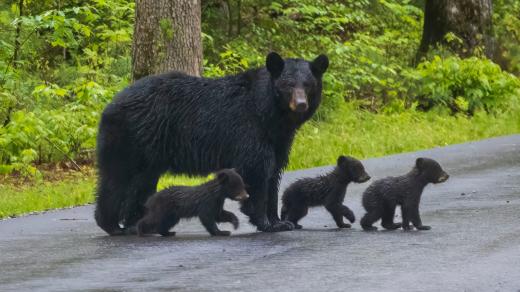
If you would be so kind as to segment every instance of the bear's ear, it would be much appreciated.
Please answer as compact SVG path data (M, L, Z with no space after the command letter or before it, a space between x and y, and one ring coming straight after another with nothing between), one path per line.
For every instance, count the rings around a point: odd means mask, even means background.
M424 158L417 158L416 161L416 167L420 170L422 170L424 166Z
M337 165L340 165L346 162L347 160L348 159L344 156L342 155L338 157L337 161Z
M310 63L311 65L311 69L313 73L316 77L320 77L324 74L327 69L329 65L329 60L327 56L323 54L321 54Z
M227 173L224 171L222 171L217 173L217 178L220 183L224 183L228 181L229 177Z
M266 67L269 72L273 78L278 78L281 74L284 68L284 61L280 55L275 52L272 52L267 55L266 60Z

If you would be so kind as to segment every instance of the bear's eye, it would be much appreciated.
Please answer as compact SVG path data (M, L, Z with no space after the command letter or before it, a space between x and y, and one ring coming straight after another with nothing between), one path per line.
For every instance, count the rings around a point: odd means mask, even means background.
M309 88L313 86L314 86L314 82L308 81L304 81L303 85L305 88Z
M284 79L279 81L278 85L283 88L291 88L295 87L296 82L292 79Z

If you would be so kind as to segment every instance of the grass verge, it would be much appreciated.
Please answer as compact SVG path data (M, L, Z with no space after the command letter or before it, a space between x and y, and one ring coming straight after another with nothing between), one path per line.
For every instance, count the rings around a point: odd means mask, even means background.
M497 136L520 133L520 109L513 109L509 112L496 115L480 113L470 118L463 116L452 116L444 112L432 111L425 113L412 110L376 114L357 110L352 103L343 103L322 123L309 122L301 129L297 136L291 152L289 170L333 164L339 154L350 155L359 158L375 157L482 139ZM16 185L8 182L0 184L0 218L15 216L26 213L86 204L94 201L95 173L91 171L84 175L68 176L58 180L37 182L30 184ZM171 184L195 185L208 179L206 178L196 178L164 176L159 183L159 190Z

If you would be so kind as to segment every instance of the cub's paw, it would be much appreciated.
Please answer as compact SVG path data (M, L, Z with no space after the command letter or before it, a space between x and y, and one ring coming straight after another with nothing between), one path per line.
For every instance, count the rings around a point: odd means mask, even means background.
M348 220L352 223L354 223L356 219L354 213L350 212L349 214L348 212L346 216L345 216L347 220Z
M294 224L294 228L297 229L302 229L302 225L296 224Z
M413 229L412 228L410 225L402 225L402 229L405 231L409 231Z
M290 231L294 229L295 227L293 223L288 221L279 221L275 223L268 225L261 229L259 228L260 231L267 232L277 232Z
M365 231L369 231L369 232L373 231L377 231L378 229L377 227L373 226L362 226L363 230Z
M417 226L416 229L421 230L429 230L432 228L429 226L423 225L421 226Z
M211 235L214 236L230 236L231 234L231 232L229 231L217 231L213 234Z
M170 231L166 232L160 233L161 236L166 237L170 237L175 236L176 232L171 232Z
M351 224L343 223L342 224L338 224L338 228L350 228L352 227Z
M394 230L398 229L402 227L402 224L400 223L395 223L391 225L382 225L383 227L384 228L388 230Z

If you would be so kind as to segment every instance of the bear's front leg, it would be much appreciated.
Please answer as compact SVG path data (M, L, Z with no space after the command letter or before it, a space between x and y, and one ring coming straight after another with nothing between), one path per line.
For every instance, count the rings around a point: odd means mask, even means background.
M292 230L296 227L292 222L288 221L284 221L280 220L278 213L278 195L280 178L281 174L281 170L278 170L276 174L272 176L269 182L268 188L267 215L269 222L273 227L275 229L279 229L279 231L288 231Z
M279 220L276 213L276 219L274 225L270 222L267 215L269 180L266 178L270 177L269 172L265 169L260 169L250 168L239 172L248 186L247 191L249 194L249 199L244 202L241 207L240 210L250 218L250 223L256 226L259 231L266 232L275 232L291 230L292 225L288 226L284 224L279 224ZM251 164L255 166L262 165L271 165L265 161L260 161ZM275 204L271 201L271 209Z

